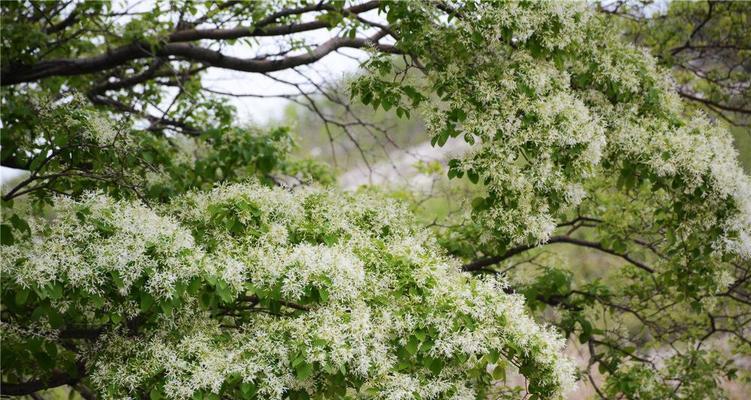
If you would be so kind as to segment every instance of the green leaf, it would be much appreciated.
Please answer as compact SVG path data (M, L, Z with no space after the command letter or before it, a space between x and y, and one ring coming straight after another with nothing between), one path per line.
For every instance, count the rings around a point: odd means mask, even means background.
M438 146L443 147L446 143L448 139L450 134L447 130L444 130L437 136L438 138L436 142Z
M0 226L0 243L2 243L2 245L12 245L14 242L14 238L11 231L11 226L7 224L3 224L1 225Z
M160 304L161 310L162 308L163 313L167 314L171 314L173 309L173 305L172 303L168 301L165 301Z
M495 363L498 361L500 354L497 350L491 350L486 356L490 364Z
M63 288L61 284L59 283L54 283L47 291L47 293L50 299L58 299L62 298L63 294Z
M319 296L321 301L323 302L327 302L329 298L329 293L327 288L325 287L320 287L322 288L318 288Z
M305 355L301 353L292 361L292 366L296 368L297 367L303 363L305 362Z
M49 356L53 359L56 358L58 351L57 345L55 343L47 341L44 345L45 350Z
M219 283L216 288L216 292L217 294L224 303L229 303L233 301L234 299L233 292L232 294L232 289L222 282Z
M49 321L50 325L54 328L58 328L64 325L65 322L63 316L56 310L52 308L47 309L47 314Z
M312 373L313 371L313 365L306 362L303 362L295 368L296 370L296 375L298 379L303 380L307 379Z
M31 318L32 321L38 321L41 317L47 313L47 307L49 307L45 305L41 305L37 307L36 307L32 313Z
M323 366L323 369L327 374L332 375L336 375L338 372L338 368L333 364L327 364Z
M405 348L409 353L413 355L416 354L418 348L419 342L419 341L416 337L412 336L409 340Z
M118 313L111 313L110 316L110 320L115 324L119 324L123 319L122 315L121 315Z
M467 173L467 175L469 179L473 184L477 184L479 180L479 174L473 170L468 170Z
M33 159L29 167L29 171L34 171L38 169L43 162L45 161L45 157L43 156L38 156Z
M164 397L159 389L160 388L154 387L150 392L149 396L150 400L160 400Z
M204 291L200 296L200 303L203 307L208 308L212 305L212 301L213 295L212 293L208 291Z
M49 355L43 351L35 351L34 354L35 357L41 366L45 369L49 370L53 368L55 364L53 358Z
M31 232L30 228L27 222L22 219L17 215L13 214L9 219L14 228L15 227L18 231L29 233Z
M140 303L140 308L142 312L145 312L149 310L154 303L155 301L153 297L149 294L144 292L141 296Z
M105 300L103 297L99 296L93 296L91 299L91 304L92 304L98 309L99 309L105 304Z
M477 197L473 199L471 204L473 209L477 211L480 211L486 208L486 199L482 197Z
M433 359L430 363L429 368L432 373L436 375L438 375L441 371L443 369L444 365L443 361L439 359Z
M608 368L607 365L601 362L598 365L598 370L601 374L605 374L608 372Z
M240 386L240 390L241 394L244 399L250 399L256 391L256 387L254 383L250 382L243 382Z
M505 366L501 363L502 364L497 364L491 374L494 380L505 380L506 378L506 371Z
M273 158L265 156L258 159L257 164L257 165L259 169L262 173L269 173L273 168L275 164L275 160Z
M15 297L15 301L17 305L24 305L26 302L28 298L30 291L27 289L20 289L16 292Z

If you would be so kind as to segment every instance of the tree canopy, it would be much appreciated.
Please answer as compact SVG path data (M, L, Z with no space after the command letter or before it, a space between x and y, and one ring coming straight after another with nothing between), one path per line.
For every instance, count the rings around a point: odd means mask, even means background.
M25 395L67 384L86 398L501 398L559 398L585 377L599 397L647 399L721 397L723 379L747 378L739 356L751 356L748 315L751 299L751 181L740 166L726 122L743 126L748 114L747 5L671 5L666 17L646 17L620 5L601 8L575 2L211 2L158 2L150 12L119 11L104 2L23 2L2 4L2 166L29 171L3 193L2 254L2 394ZM462 140L470 149L447 163L447 185L464 186L469 194L456 213L426 227L413 214L420 202L398 201L388 188L364 188L350 194L335 188L333 172L324 163L294 156L290 128L238 125L235 110L201 80L208 68L221 68L266 75L298 90L291 100L301 102L330 126L351 135L351 124L388 135L314 82L314 94L273 74L312 64L331 53L349 48L364 50L363 72L346 83L352 100L362 106L424 121L427 140L435 147ZM579 279L561 257L551 257L546 250L557 243L588 249L611 257L590 279ZM351 122L328 117L317 105L322 99L342 103ZM587 364L576 366L563 352L567 339L587 349ZM315 44L304 33L328 28L327 39ZM684 18L699 22L689 31L674 28ZM235 56L237 45L256 52L252 57ZM516 273L523 266L538 268L534 274ZM510 374L519 373L526 383L516 385Z

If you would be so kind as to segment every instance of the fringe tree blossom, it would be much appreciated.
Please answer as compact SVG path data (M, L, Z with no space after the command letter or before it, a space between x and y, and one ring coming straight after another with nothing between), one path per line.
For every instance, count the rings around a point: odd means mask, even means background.
M444 223L442 244L454 253L474 261L469 266L489 266L550 242L574 243L620 257L629 266L609 275L621 279L603 286L597 281L576 286L562 270L546 270L536 284L527 286L530 303L546 303L566 312L560 324L568 334L580 332L579 341L590 346L591 360L609 380L612 395L638 396L638 380L662 379L663 391L677 398L718 391L707 379L694 379L696 371L711 371L718 378L725 367L703 352L686 351L708 362L684 365L680 372L684 378L667 378L679 369L666 371L647 354L634 355L628 348L644 346L644 336L655 335L654 345L701 342L720 331L738 337L733 351L749 355L747 321L736 318L748 311L748 289L748 266L751 261L751 181L741 168L728 130L681 102L670 75L646 51L622 42L604 16L596 14L582 2L512 2L448 1L436 9L430 2L390 3L386 15L397 38L395 47L415 56L414 65L424 76L415 80L387 57L373 57L367 63L372 73L352 82L351 93L365 103L404 115L415 109L422 114L434 146L443 146L448 140L463 140L472 146L464 156L448 162L448 178L466 178L477 185L469 219ZM619 332L607 332L601 315L578 308L581 304L599 306L598 312L637 315L644 331L634 335L634 341L625 345ZM707 312L721 302L722 318ZM576 238L568 234L585 226L587 232ZM627 372L653 369L647 374ZM594 334L593 323L603 327Z
M446 254L432 234L418 228L402 205L367 193L345 194L313 187L290 192L256 184L214 185L255 176L267 180L275 167L292 172L304 167L277 163L291 145L285 128L261 136L229 128L230 112L212 114L221 121L195 140L148 140L112 142L123 135L73 100L60 108L17 107L9 136L25 146L12 146L8 160L26 162L34 177L3 196L4 202L31 192L42 206L23 220L21 207L3 214L3 239L1 268L3 393L29 394L50 385L87 383L103 398L281 398L482 399L513 369L528 379L526 390L542 398L560 398L573 383L573 366L563 355L563 337L526 315L522 299L498 276L480 277L460 273L460 260ZM706 321L713 332L735 333L740 343L733 351L748 353L747 325L726 327L747 315L748 302L741 298L720 321L702 315L732 298L731 290L748 285L747 266L751 257L751 181L739 168L728 131L680 102L670 78L646 52L616 40L603 19L581 2L381 2L389 27L372 39L338 37L317 48L332 52L343 43L408 54L425 80L394 79L392 60L375 54L367 64L375 72L354 81L351 92L365 103L404 115L421 111L434 146L461 139L472 145L468 154L449 163L449 177L467 177L481 193L472 203L469 245L455 253L471 258L494 253L502 257L549 242L573 213L594 216L599 243L584 242L631 263L619 272L626 282L611 289L595 282L576 291L579 303L573 304L571 277L552 269L526 287L531 308L539 306L539 297L568 306L564 332L578 331L607 378L604 390L614 396L688 397L711 389L722 357L693 343L699 338L695 329L674 329L678 318L693 328ZM664 369L617 345L626 329L595 330L583 313L597 304L633 310L611 301L616 290L627 306L648 303L660 321L644 324L638 345L650 334L663 334L664 343L690 343L690 357L669 357ZM166 58L197 54L210 66L250 65L262 72L286 63L211 56L198 45L206 31L193 29L172 33L162 30L149 45ZM111 54L139 62L147 56L130 43L102 57L12 65L2 73L21 83L62 71L111 69ZM354 23L356 12L325 8L324 17L310 24ZM154 205L128 199L128 182L143 177L144 192ZM305 55L273 55L287 63L310 62L321 53L313 50ZM165 77L156 69L138 72L138 78ZM394 38L393 46L373 43L387 34ZM624 252L636 244L644 248L635 258ZM50 192L68 193L45 207ZM265 30L223 29L221 35ZM617 349L596 357L597 346ZM200 39L171 43L194 34ZM85 195L92 186L106 190Z
M352 83L352 92L368 104L410 108L406 98L423 113L434 146L460 137L473 146L462 158L449 162L449 178L467 176L471 182L480 184L484 195L473 200L473 220L485 232L480 236L486 247L506 248L545 243L563 217L588 195L583 189L588 181L600 181L599 176L621 176L620 188L629 190L643 184L665 194L664 213L674 217L664 228L689 235L704 235L695 245L708 247L718 258L726 254L748 260L751 253L751 183L738 164L728 131L707 120L703 113L686 108L680 100L668 73L657 67L652 56L617 39L583 2L459 2L445 5L454 11L450 20L439 17L429 3L408 5L392 4L388 7L389 20L409 33L396 44L420 58L429 86L413 80L400 86L379 77L379 73L394 71L387 60L375 56L369 64L374 73ZM681 239L670 244L677 249L685 245ZM435 102L425 102L431 96L438 97Z
M459 261L445 256L429 233L418 229L402 205L364 193L348 195L309 187L295 192L249 184L220 187L210 192L188 194L155 211L135 202L115 201L96 193L77 201L57 199L51 217L32 220L30 239L1 249L3 288L26 296L13 306L33 310L37 332L20 329L29 323L15 319L4 323L4 341L11 349L36 336L48 347L55 338L85 331L97 338L78 350L78 361L89 374L96 390L107 398L138 397L144 393L171 398L221 397L293 398L335 393L387 399L436 398L475 398L491 388L499 370L515 368L529 380L529 390L546 397L556 398L573 385L573 366L563 355L563 341L555 332L527 317L521 296L502 293L506 283L496 278L475 278L460 272Z

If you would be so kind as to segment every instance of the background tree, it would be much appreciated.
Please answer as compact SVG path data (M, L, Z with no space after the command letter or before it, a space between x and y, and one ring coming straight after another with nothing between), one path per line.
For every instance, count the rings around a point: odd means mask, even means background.
M684 99L701 104L719 117L735 125L748 126L748 118L751 114L749 76L751 69L749 53L751 49L751 33L745 28L749 19L749 9L741 2L702 1L698 2L670 2L663 11L653 5L615 1L611 3L603 3L601 10L616 16L615 20L622 24L628 39L651 50L660 63L674 69L674 76L678 84L678 92Z
M733 43L744 41L735 11L710 24L719 8L671 7L671 17L705 20L688 33L688 47L660 61L679 70L679 87L654 59L612 34L615 5L598 14L584 4L376 1L363 3L159 3L153 11L135 14L92 3L3 3L3 166L26 169L31 174L3 194L3 357L3 390L6 394L27 394L64 384L75 385L82 394L185 397L258 396L471 397L486 391L511 363L530 381L524 390L546 398L560 395L570 375L557 342L508 307L523 293L531 310L586 347L588 361L581 368L599 397L698 398L722 395L721 380L736 378L749 349L751 185L741 170L728 131L679 98L688 94L733 123L743 125L746 93L742 74L728 63L728 81L682 70L710 67L725 50L712 35L730 30ZM463 157L448 162L448 178L459 178L470 197L460 204L463 212L431 225L443 251L427 239L407 247L415 251L404 261L403 245L424 236L403 214L385 214L367 198L304 190L295 194L253 186L227 186L205 194L214 184L255 178L267 185L333 180L320 164L290 158L287 130L233 126L234 111L200 81L207 68L222 68L264 74L308 65L343 47L369 51L364 74L349 84L357 101L403 118L420 115L434 147L462 140L471 148ZM286 82L300 95L286 95L321 118L326 129L341 129L359 150L353 125L376 137L389 132L359 117L348 102L309 79L308 85ZM354 316L380 314L400 322L371 337L363 324L331 338L316 327L351 326ZM546 249L559 243L610 255L585 276L564 250L551 257ZM640 27L670 18L641 19L616 25L637 41ZM337 277L348 272L340 258L365 269L343 278L364 298L360 304ZM358 337L373 338L361 346L386 359L369 361L351 354ZM660 56L667 40L672 31L668 23L648 41ZM236 40L259 53L243 58L229 55ZM329 38L312 44L303 33L328 27ZM332 118L319 99L343 106L344 117ZM228 350L250 340L258 346L238 356ZM745 60L741 43L727 59ZM273 52L260 45L267 37L277 38ZM451 300L464 294L473 308ZM520 339L523 331L536 332L531 342ZM141 220L163 228L150 233ZM434 297L441 295L449 301L437 308ZM281 342L265 342L260 337L271 334ZM134 259L115 256L128 248Z

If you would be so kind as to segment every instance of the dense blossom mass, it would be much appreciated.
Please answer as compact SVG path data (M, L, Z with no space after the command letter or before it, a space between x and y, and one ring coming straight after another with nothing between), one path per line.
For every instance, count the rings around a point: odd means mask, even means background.
M473 201L474 219L482 228L481 240L491 246L502 247L546 242L568 211L580 205L587 196L587 181L602 182L599 176L621 176L618 187L629 190L644 185L664 194L660 211L667 216L664 227L687 237L713 232L712 237L701 240L717 258L727 253L747 260L751 254L751 184L741 168L728 131L708 121L701 111L688 109L679 99L669 74L657 67L652 56L608 34L606 25L583 3L466 3L450 22L423 25L418 22L433 19L435 11L428 6L396 26L421 31L402 44L423 58L429 86L417 82L394 95L393 85L379 78L379 73L393 70L379 57L369 63L374 73L352 84L353 92L367 102L400 102L402 94L420 104L435 145L442 145L452 137L461 137L473 146L466 155L450 163L449 178L467 175L472 182L481 183L486 195ZM427 95L414 94L419 88L434 92L441 98L435 102L423 102ZM683 246L682 240L672 240L669 246Z
M712 312L734 315L749 304L731 294L747 281L746 267L751 259L751 182L739 164L729 131L679 99L671 78L646 51L620 41L607 24L584 3L539 2L457 3L449 18L442 20L433 7L390 9L390 21L410 34L399 43L419 57L426 77L395 86L388 77L400 67L378 56L370 61L371 74L351 84L352 92L367 104L418 109L424 117L433 145L443 146L448 140L464 140L472 146L468 153L449 163L449 178L467 176L481 194L473 200L467 218L443 230L443 244L457 254L476 260L478 254L500 255L488 259L498 259L553 240L580 244L622 257L631 268L617 274L621 279L611 291L595 282L579 291L544 282L548 270L530 291L533 302L538 291L587 305L589 314L600 315L596 303L608 312L654 315L657 322L639 319L661 338L656 343L702 340L722 330L738 333L732 352L749 355L747 329L732 320L720 327ZM632 392L642 384L655 388L653 397L680 396L680 390L699 393L714 392L717 379L695 380L695 361L676 362L664 370L640 357L630 357L629 349L617 354L624 334L615 329L601 345L613 362L600 361L600 372L611 372L606 388L612 396ZM672 360L706 357L705 369L718 376L722 367L718 359L693 349ZM584 314L565 302L561 325L573 332ZM688 333L669 334L677 322L710 327L706 336ZM589 343L593 359L597 357L588 322L582 325L580 342ZM594 241L572 239L564 234L587 226ZM558 305L558 298L543 298L545 302Z
M460 272L458 262L445 256L427 231L418 230L403 207L368 194L344 195L312 188L291 192L253 184L221 187L207 193L187 194L156 212L137 203L112 200L94 193L77 202L59 198L50 217L30 220L31 240L3 247L2 285L22 293L44 310L31 324L3 323L3 335L7 345L34 337L44 341L68 333L56 330L64 319L66 327L111 325L111 329L80 353L93 369L92 379L97 390L111 397L134 396L145 387L173 398L189 398L198 393L257 393L260 398L281 398L293 392L312 394L352 390L366 397L393 399L446 397L473 398L489 389L491 372L512 362L529 378L534 391L554 395L571 386L573 367L562 355L562 339L526 316L520 295L503 295L503 280L473 278ZM127 333L136 327L144 332L136 338ZM153 384L162 375L163 383Z
M475 146L456 167L457 172L483 181L488 193L479 218L486 221L487 235L497 241L499 236L513 244L547 240L554 229L558 211L578 205L586 195L581 183L598 174L625 174L639 182L646 181L675 195L674 202L685 201L685 197L699 192L700 201L682 223L686 229L712 225L724 232L713 240L716 249L751 257L751 187L738 162L729 132L708 122L701 112L687 110L676 94L670 75L656 66L652 57L640 50L616 40L582 3L565 4L539 3L532 5L513 2L502 6L480 4L449 28L430 34L424 51L435 52L437 40L459 41L466 54L432 56L444 58L430 77L443 93L441 106L425 106L429 132L439 139L461 135Z

